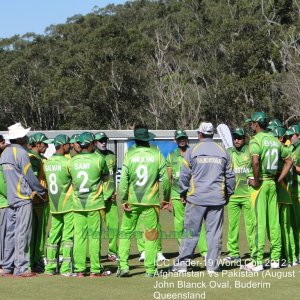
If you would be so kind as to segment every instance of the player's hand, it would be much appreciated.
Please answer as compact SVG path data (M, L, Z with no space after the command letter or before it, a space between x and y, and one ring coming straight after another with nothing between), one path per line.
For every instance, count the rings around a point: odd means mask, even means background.
M112 202L116 201L117 197L117 193L115 191L112 195L111 200Z
M170 210L170 203L166 201L162 200L161 205L161 209L166 210L166 208L169 212Z
M169 207L168 209L171 213L173 210L173 205L172 201L169 202Z
M182 196L181 199L182 204L186 204L187 200L186 202L186 196Z
M260 186L260 182L255 182L255 180L253 179L248 179L248 185L253 187L254 188L258 188Z
M129 203L125 203L121 205L123 206L121 207L125 210L123 211L131 211L132 209L130 207Z

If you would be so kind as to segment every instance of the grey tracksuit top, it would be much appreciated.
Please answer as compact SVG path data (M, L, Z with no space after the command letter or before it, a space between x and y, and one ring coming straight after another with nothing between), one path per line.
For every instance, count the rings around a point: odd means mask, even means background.
M198 144L193 147L188 149L184 158L181 170L179 182L181 195L187 194L187 201L196 205L209 206L213 206L224 205L226 201L225 198L233 194L235 186L235 176L230 155L223 147L214 142L212 138L203 138Z
M19 207L28 204L32 197L32 191L35 191L42 196L45 192L44 188L41 186L37 178L34 174L30 163L27 151L21 146L17 144L11 144L4 150L1 156L1 163L3 167L3 171L5 179L7 186L7 197L10 207Z

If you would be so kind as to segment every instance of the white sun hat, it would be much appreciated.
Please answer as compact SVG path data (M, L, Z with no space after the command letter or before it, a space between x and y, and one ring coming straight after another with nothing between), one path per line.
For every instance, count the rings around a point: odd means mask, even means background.
M31 128L27 128L27 129L22 126L21 123L17 123L13 125L12 124L9 128L8 126L8 133L9 134L5 135L5 139L10 140L14 139L21 138L27 135Z
M212 124L213 123L207 122L209 123L205 122L202 122L199 127L198 131L204 134L211 135L214 133L214 128Z

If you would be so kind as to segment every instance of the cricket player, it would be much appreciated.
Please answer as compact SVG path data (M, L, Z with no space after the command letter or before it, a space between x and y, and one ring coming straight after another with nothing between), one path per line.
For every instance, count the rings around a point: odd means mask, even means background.
M295 254L297 258L297 262L300 263L300 124L290 126L286 132L286 136L290 138L291 145L290 146L291 156L293 160L293 166L291 174L292 178L290 184L289 182L289 187L291 191L292 200L293 202L293 213L291 218L294 235L295 243Z
M109 171L104 157L94 153L95 138L93 133L85 132L78 137L78 142L82 151L72 158L69 163L69 171L72 178L73 191L74 231L74 258L75 272L77 277L83 277L86 273L86 265L87 243L89 241L89 252L91 265L90 270L90 277L108 276L112 273L108 270L104 270L100 263L101 253L101 225L105 215L105 206L103 194L103 182L109 181Z
M63 260L60 269L60 274L67 277L72 276L71 259L71 251L73 247L73 188L71 184L71 177L68 171L68 166L69 160L65 155L70 152L70 138L63 134L62 134L55 137L54 142L56 153L51 156L44 164L44 169L48 186L48 193L50 205L51 219L51 227L47 243L47 264L45 268L45 274L49 275L53 275L56 273L57 265L57 253L59 245L62 249Z
M180 194L179 179L181 168L186 150L189 148L188 143L188 136L184 130L175 130L174 137L175 141L178 146L173 152L169 153L166 162L168 172L170 180L172 185L171 194L171 201L170 203L172 206L174 218L174 227L178 242L180 245L181 236L183 232L184 226L184 216L185 204L181 200ZM205 257L207 253L206 236L204 222L203 222L201 230L198 244L199 252L201 256Z
M4 150L7 146L7 145L3 136L1 134L0 137L0 274L2 271L2 262L4 254L4 247L5 231L6 225L5 212L5 208L8 207L7 195L6 188L6 183L4 177L3 170L1 162L1 155Z
M111 151L107 149L107 143L108 139L107 135L103 132L95 133L96 149L96 153L104 157L109 171L109 181L103 185L103 190L105 205L105 221L108 232L109 243L108 256L109 261L117 261L118 259L117 252L118 254L118 237L119 223L118 208L116 200L116 169L116 158L115 154Z
M292 165L292 160L287 149L270 133L266 132L267 123L265 112L255 112L250 119L245 120L250 123L251 129L255 135L250 140L249 146L252 162L252 170L249 174L248 183L250 187L250 191L251 203L255 218L254 243L251 254L252 262L246 265L242 265L241 269L248 271L260 271L264 270L263 261L266 233L268 227L271 246L270 261L271 259L271 268L276 269L280 268L281 248L281 232L279 222L279 214L277 200L276 184L275 179L278 172L280 158L285 162L277 182L281 182L289 171Z
M227 248L230 255L224 259L230 262L238 262L241 260L239 252L239 243L240 215L242 210L244 211L244 215L246 234L249 249L251 254L253 246L254 217L252 213L249 189L247 182L247 177L252 167L251 158L249 150L249 145L246 144L246 139L244 129L239 127L232 131L234 147L227 149L232 159L236 180L235 192L230 198L227 206L228 208L228 220L229 224L228 231Z
M297 260L295 252L295 244L293 230L292 226L293 212L293 202L290 188L288 183L292 178L290 171L285 178L281 182L277 183L277 201L279 208L279 217L281 230L282 242L282 251L284 259L283 264L285 266L297 266ZM281 127L274 127L271 132L281 143L285 147L286 138L285 136L286 130ZM283 165L283 161L279 159L279 165L278 172L280 175Z
M45 258L44 252L46 237L46 233L49 217L49 207L48 194L45 194L45 197L43 198L35 196L33 199L33 212L32 229L33 231L31 241L30 251L31 267L34 272L40 273L44 272L44 256ZM47 187L45 175L43 168L43 164L46 159L43 155L48 147L48 144L52 142L42 133L36 133L30 137L30 141L31 149L28 149L28 155L35 175L43 187Z
M117 277L125 277L129 275L129 270L128 259L130 251L131 237L135 230L138 220L142 219L143 230L145 239L145 258L144 263L147 277L153 277L156 272L156 261L158 245L157 246L159 233L158 228L160 207L159 194L159 185L158 180L160 175L162 181L163 197L162 208L166 208L169 206L170 184L167 172L165 160L161 152L156 147L150 147L149 141L153 140L155 135L149 132L146 125L140 124L135 127L133 140L135 141L136 146L130 148L126 154L122 170L119 190L122 206L124 210L120 232L119 251L119 267L117 273Z

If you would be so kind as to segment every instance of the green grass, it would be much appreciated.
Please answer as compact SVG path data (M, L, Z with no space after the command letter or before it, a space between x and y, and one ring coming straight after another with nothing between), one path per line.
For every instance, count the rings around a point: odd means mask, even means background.
M116 278L114 273L111 277L99 278L63 278L59 276L48 277L41 275L35 278L0 278L0 299L101 299L114 299L131 300L140 299L144 300L149 299L169 299L193 299L191 293L205 293L205 299L219 299L223 300L230 299L253 299L257 300L262 299L266 300L271 299L299 299L300 295L300 267L286 268L275 271L266 271L258 273L258 278L242 278L238 276L242 274L237 267L226 267L226 270L232 272L232 276L220 273L218 277L211 277L204 271L202 258L196 252L196 257L195 262L197 266L193 268L192 277L185 277L175 278L168 274L166 278L162 276L153 278L145 278L143 265L138 262L138 253L135 239L132 242L132 255L129 262L132 269L130 271L132 276L128 278ZM170 266L177 254L178 248L176 240L172 239L165 240L163 242L164 253L170 260ZM161 215L162 225L162 229L168 232L172 230L172 214L164 210ZM235 282L248 283L252 281L254 283L268 283L271 287L243 288L243 289L235 287ZM240 243L241 256L248 252L244 232L243 219L242 221ZM224 227L222 256L226 255L226 244L227 222L226 220ZM115 273L116 270L116 264L106 261L103 255L103 265L112 268ZM185 286L198 283L198 288L179 288L184 282ZM102 254L105 255L107 251L107 240L103 241ZM178 298L185 296L180 293L189 293L190 298ZM288 274L294 277L288 278L279 278ZM161 285L163 288L155 288L156 285ZM276 276L272 277L264 278L265 275ZM170 292L169 297L174 296L171 298L166 298ZM235 275L232 271L236 271ZM266 249L268 252L268 245Z

